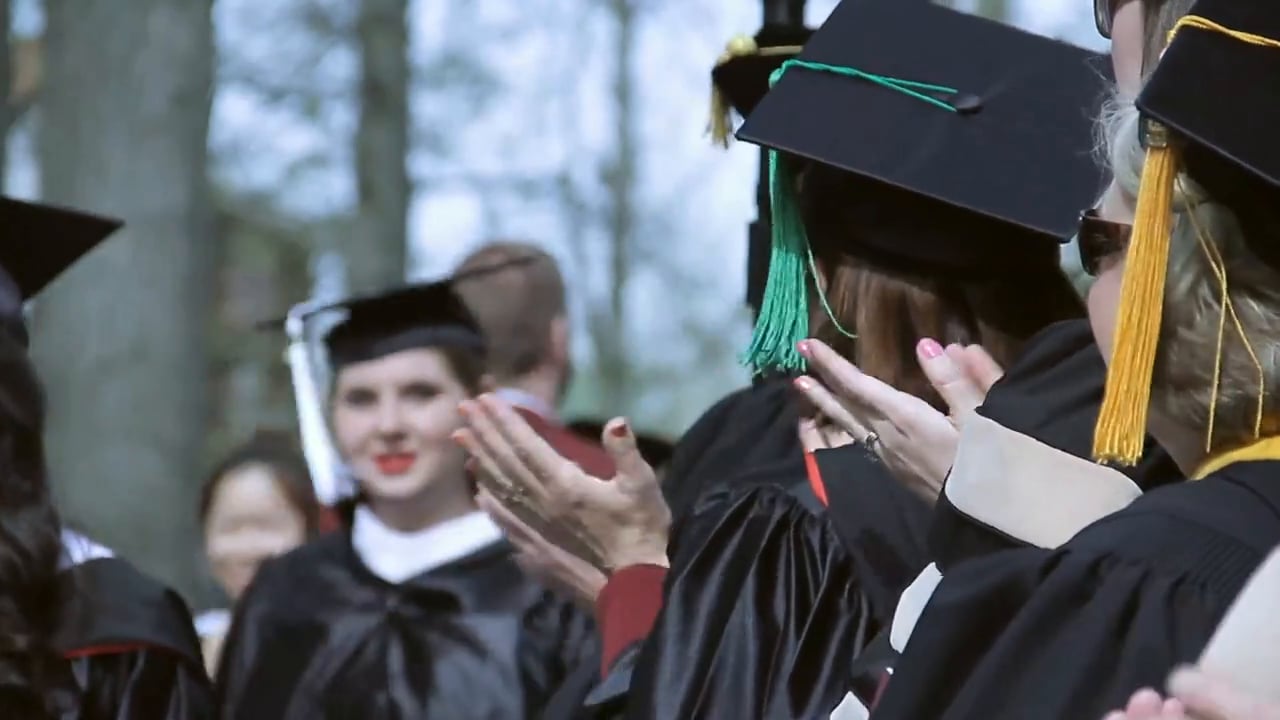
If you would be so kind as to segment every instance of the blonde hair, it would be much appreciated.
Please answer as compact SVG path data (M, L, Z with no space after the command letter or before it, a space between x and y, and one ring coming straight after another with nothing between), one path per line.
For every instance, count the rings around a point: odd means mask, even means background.
M1260 388L1265 388L1262 404L1262 435L1275 434L1279 429L1280 406L1280 322L1280 273L1260 260L1246 245L1244 233L1234 213L1184 173L1179 176L1173 203L1174 216L1164 307L1151 395L1151 409L1180 426L1200 429L1215 451L1253 440L1257 423ZM1131 100L1116 97L1103 115L1110 164L1119 189L1131 198L1137 196L1145 153L1140 141L1140 116ZM1215 251L1225 272L1230 307L1239 321L1239 331L1229 310L1224 317L1222 285L1210 255ZM1213 438L1207 438L1211 403L1214 407ZM1213 396L1215 371L1221 367L1216 403ZM1241 330L1248 339L1248 346L1241 340Z

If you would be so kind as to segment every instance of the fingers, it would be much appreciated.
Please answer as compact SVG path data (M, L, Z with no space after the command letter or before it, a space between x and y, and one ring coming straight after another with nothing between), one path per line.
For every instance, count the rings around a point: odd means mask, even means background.
M605 425L602 435L602 443L613 459L617 472L614 482L638 484L651 482L655 477L654 471L640 453L636 439L625 419L615 418Z
M497 428L513 447L519 457L535 475L544 478L552 476L563 469L568 462L556 451L508 404L494 394L486 394L479 397L479 403L485 410Z
M889 417L900 408L899 392L885 383L864 373L821 341L810 339L800 342L799 349L823 383L842 399L865 406L885 417Z
M947 404L953 418L963 417L982 403L985 397L985 390L979 388L969 375L965 368L954 360L953 355L947 352L934 340L926 338L917 343L917 356L921 368L933 387Z
M964 346L962 353L963 363L967 372L984 394L1004 375L1003 369L995 359L979 344Z
M865 438L870 432L869 424L860 419L825 386L809 376L801 376L794 381L794 385L819 414L824 416L855 439ZM814 430L818 430L815 423Z
M463 443L471 442L470 446L464 445L481 463L482 468L481 481L486 474L499 481L500 486L492 488L500 498L512 493L518 495L527 494L544 505L548 494L544 486L544 481L517 452L515 445L503 434L484 407L473 401L464 401L458 408L469 426L469 434L461 431L457 435Z
M1133 693L1126 710L1131 718L1157 718L1162 710L1163 698L1154 689L1146 688Z
M503 471L485 445L478 440L476 435L472 430L464 428L455 432L451 437L471 456L467 463L467 470L474 475L478 486L488 493L495 493L500 496L505 497L518 494L514 486L515 484Z
M1280 716L1280 708L1269 707L1246 695L1230 685L1197 669L1183 668L1174 672L1169 683L1169 690L1183 705L1189 714L1201 720L1234 720L1246 718L1250 720L1274 720Z

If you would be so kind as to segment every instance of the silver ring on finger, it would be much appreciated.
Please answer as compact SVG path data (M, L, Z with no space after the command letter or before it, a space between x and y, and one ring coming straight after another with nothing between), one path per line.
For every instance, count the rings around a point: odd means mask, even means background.
M875 452L880 439L877 433L873 431L871 431L863 438L862 443L868 450Z

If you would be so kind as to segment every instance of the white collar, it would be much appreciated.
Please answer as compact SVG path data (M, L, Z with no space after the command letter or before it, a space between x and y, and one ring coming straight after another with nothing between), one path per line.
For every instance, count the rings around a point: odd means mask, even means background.
M59 565L64 570L94 559L114 557L113 551L72 530L64 528L61 533L63 550Z
M401 532L386 525L364 504L356 508L353 520L351 541L358 556L373 573L387 582L398 584L423 573L458 560L502 539L502 532L485 513L477 511L413 532Z
M555 408L536 396L521 389L510 387L503 387L496 390L495 394L511 405L533 413L549 421L558 422L558 414Z

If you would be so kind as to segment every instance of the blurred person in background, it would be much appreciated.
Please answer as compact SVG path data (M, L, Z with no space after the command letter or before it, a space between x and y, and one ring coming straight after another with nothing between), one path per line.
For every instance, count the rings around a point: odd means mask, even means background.
M613 473L612 461L595 438L584 438L565 426L557 411L572 378L572 362L566 286L555 258L533 244L510 241L494 241L479 247L462 260L454 272L456 290L474 315L488 342L487 362L489 374L501 395L558 451L594 473L606 477Z
M201 487L199 517L204 532L205 552L211 573L229 602L225 607L206 611L197 616L196 621L206 664L211 674L215 672L223 641L231 621L231 612L263 562L292 550L315 536L319 521L319 509L305 460L285 437L271 433L259 433L226 454L206 477Z

